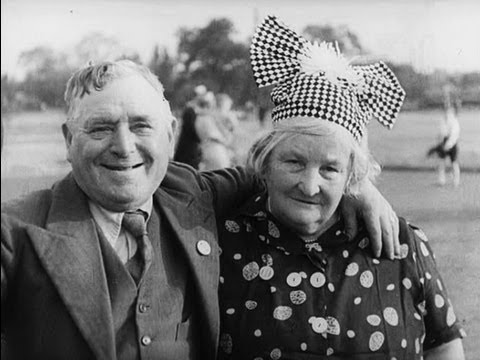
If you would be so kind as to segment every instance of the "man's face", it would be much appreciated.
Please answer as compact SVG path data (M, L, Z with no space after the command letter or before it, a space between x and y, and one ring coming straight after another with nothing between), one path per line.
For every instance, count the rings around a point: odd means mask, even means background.
M129 75L129 76L113 80L100 91L93 91L77 101L77 106L73 114L74 120L70 127L63 127L68 153L68 159L71 163L74 176L78 184L89 198L109 210L118 212L135 209L148 200L159 186L165 175L169 159L173 152L174 144L173 129L176 121L166 112L161 95L140 75Z
M351 146L346 131L338 130L333 131L329 136L318 136L302 134L279 143L272 152L267 173L265 177L268 191L271 212L282 222L302 237L307 238L316 237L331 225L335 218L333 216L343 195L349 175ZM331 127L326 121L325 127Z

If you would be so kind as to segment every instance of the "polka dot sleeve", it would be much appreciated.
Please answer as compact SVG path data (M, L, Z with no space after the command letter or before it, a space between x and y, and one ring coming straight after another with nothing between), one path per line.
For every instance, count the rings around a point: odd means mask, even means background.
M413 225L409 224L408 233L410 240L415 251L414 257L419 279L423 289L423 298L419 299L417 307L423 317L425 328L424 350L430 349L451 341L457 338L461 338L465 336L465 332L461 327L456 317L444 283L437 268L434 254L427 237L423 231Z

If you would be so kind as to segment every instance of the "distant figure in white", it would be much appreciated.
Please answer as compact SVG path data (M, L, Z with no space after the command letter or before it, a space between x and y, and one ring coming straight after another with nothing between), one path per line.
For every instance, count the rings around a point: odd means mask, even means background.
M226 94L219 94L215 96L211 91L205 97L208 105L198 112L197 119L195 124L197 133L201 142L200 146L201 148L202 158L198 168L201 170L213 170L232 166L234 154L232 147L234 136L238 123L237 118L232 110L233 100Z
M456 188L460 183L460 168L458 160L458 143L460 132L460 127L458 119L458 114L460 107L460 100L452 95L451 88L447 86L444 89L444 105L445 113L440 123L440 143L436 146L430 149L428 153L429 156L436 154L440 159L438 167L438 182L442 187L446 182L446 169L448 165L448 159L450 159L452 170L453 183Z

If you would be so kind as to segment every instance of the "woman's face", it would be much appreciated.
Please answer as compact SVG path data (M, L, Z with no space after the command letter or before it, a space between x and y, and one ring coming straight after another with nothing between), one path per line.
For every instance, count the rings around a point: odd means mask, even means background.
M350 169L350 155L352 151L352 141L348 132L339 126L326 122L325 126L333 129L328 135L323 136L299 134L278 144L271 153L268 170L265 176L269 196L270 210L274 216L284 224L290 227L303 238L310 238L318 236L335 222L334 215L342 197L348 180Z

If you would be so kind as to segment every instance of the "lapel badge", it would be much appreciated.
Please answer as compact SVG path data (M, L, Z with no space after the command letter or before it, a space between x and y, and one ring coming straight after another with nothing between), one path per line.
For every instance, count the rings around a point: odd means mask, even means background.
M206 241L205 240L201 240L197 242L196 247L200 255L206 256L210 254L211 252L211 248L210 244Z

